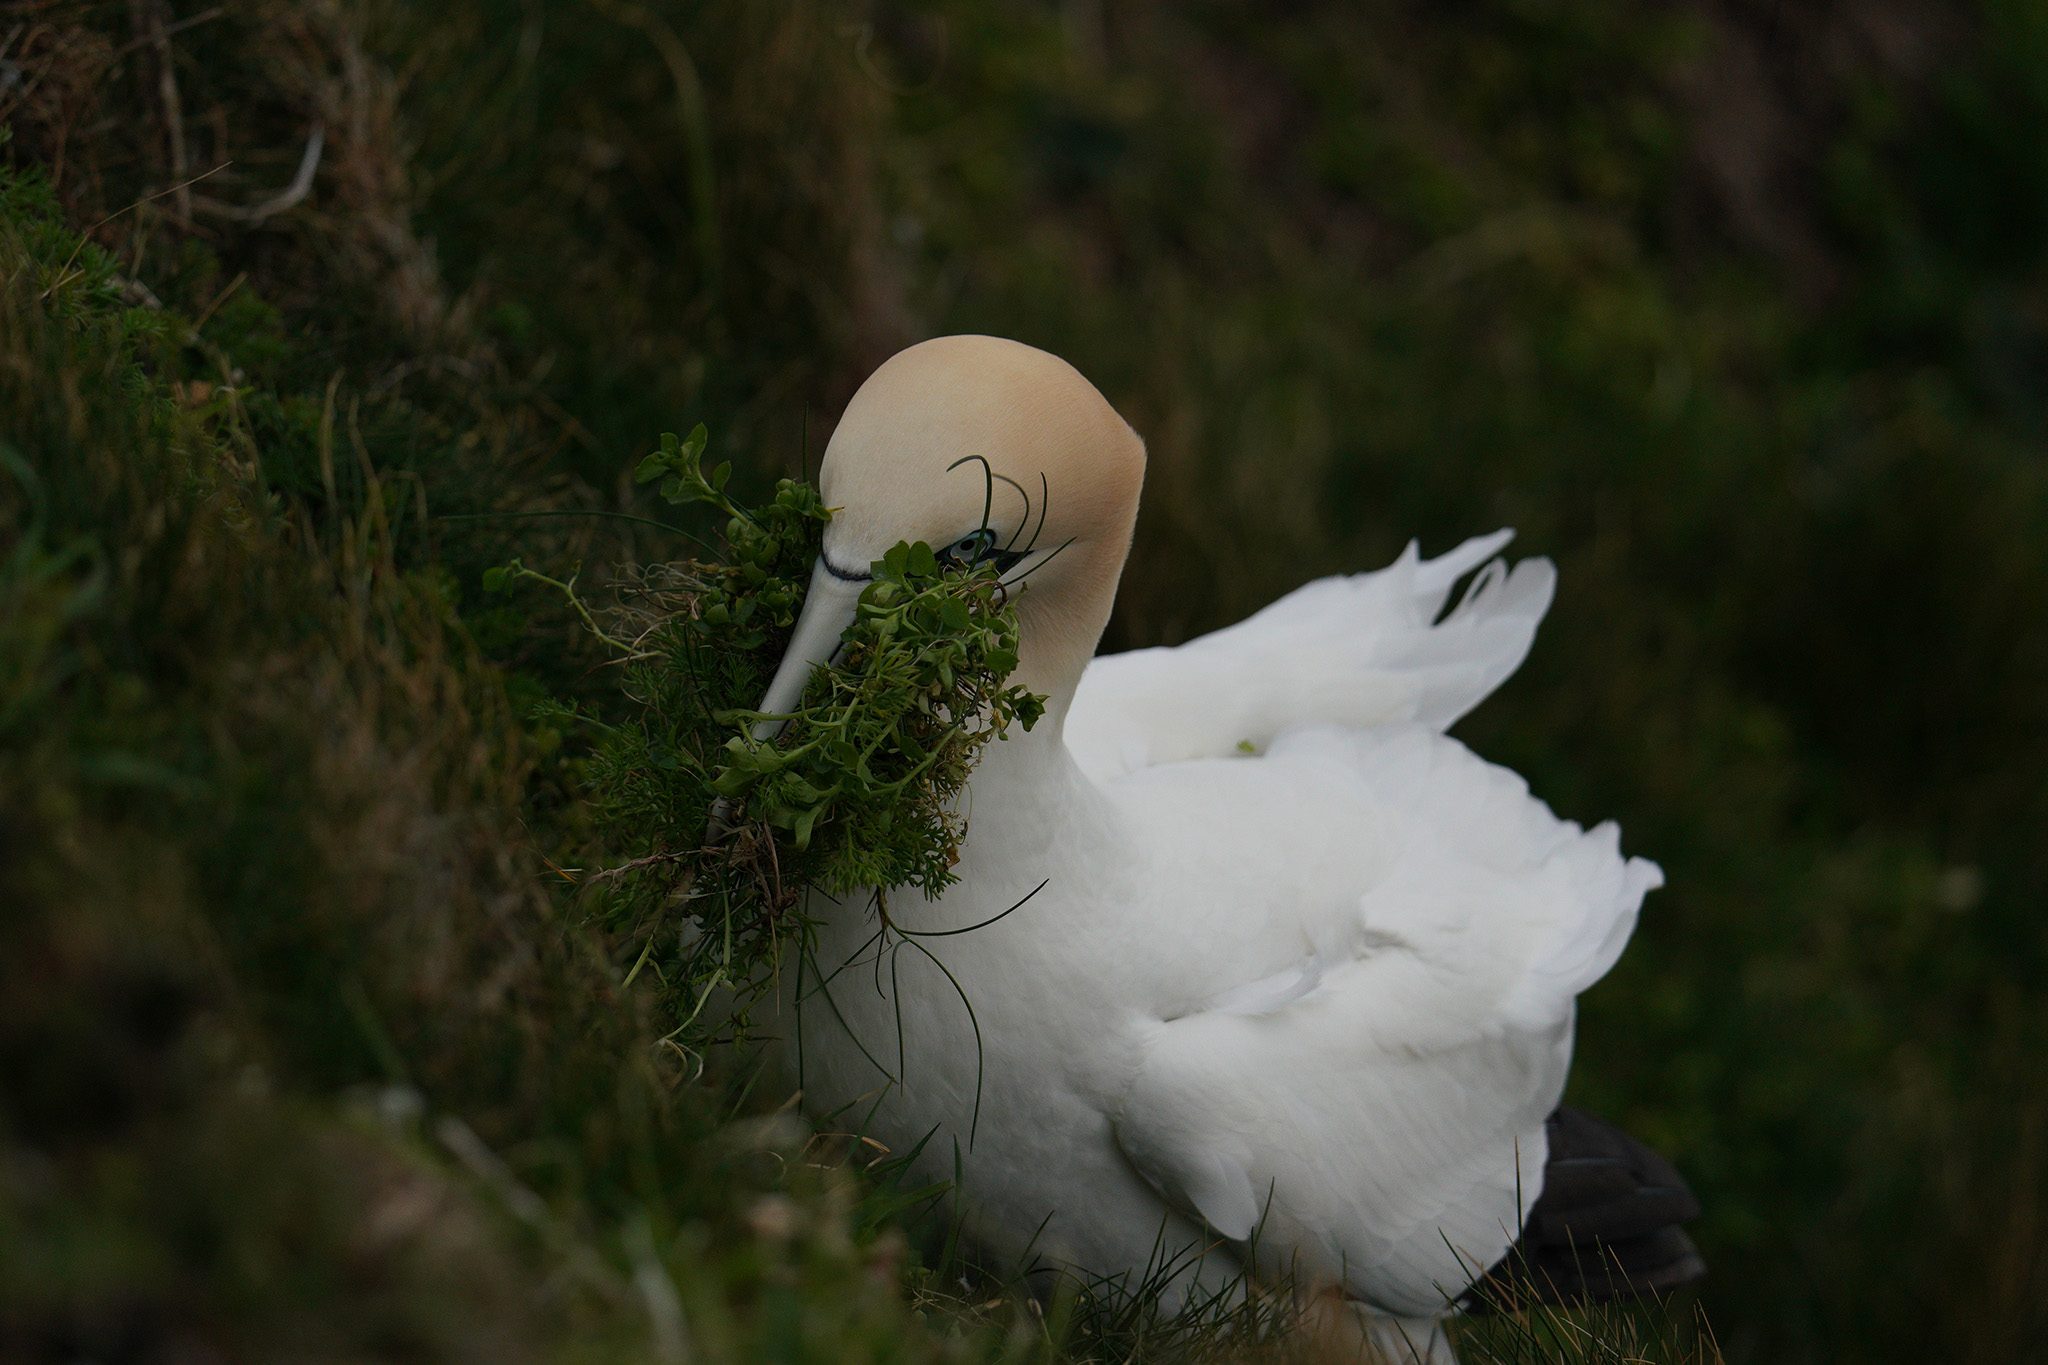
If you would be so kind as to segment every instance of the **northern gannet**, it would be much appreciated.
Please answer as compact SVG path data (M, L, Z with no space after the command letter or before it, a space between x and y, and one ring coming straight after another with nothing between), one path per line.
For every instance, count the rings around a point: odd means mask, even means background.
M1040 724L989 746L971 779L958 883L933 901L908 890L885 900L891 927L926 951L881 954L875 900L810 898L816 940L780 989L805 1109L818 1120L855 1124L934 1180L953 1180L967 1231L992 1253L1135 1283L1170 1262L1177 1295L1223 1292L1244 1276L1324 1297L1397 1359L1450 1360L1440 1323L1514 1247L1567 1293L1666 1288L1696 1277L1701 1265L1678 1224L1698 1210L1670 1167L1617 1130L1558 1106L1573 1047L1575 999L1617 960L1660 868L1620 853L1613 823L1583 831L1443 732L1521 664L1554 588L1549 562L1495 560L1509 532L1478 538L1430 561L1410 549L1386 570L1311 583L1238 625L1179 647L1094 658L1130 546L1145 466L1144 444L1088 380L1054 355L996 337L956 336L917 344L883 364L853 397L822 458L821 491L833 514L791 644L760 710L786 713L837 647L874 562L895 542L923 540L957 561L994 554L1019 592L1020 681L1049 700ZM1477 569L1471 588L1443 615L1456 580Z

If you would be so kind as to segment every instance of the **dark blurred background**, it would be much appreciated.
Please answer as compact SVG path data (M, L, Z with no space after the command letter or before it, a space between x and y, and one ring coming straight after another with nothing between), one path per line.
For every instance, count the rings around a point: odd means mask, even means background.
M0 1237L45 1249L0 1274L0 1340L84 1350L116 1284L123 1343L212 1342L229 1359L317 1322L338 1353L467 1351L476 1321L558 1310L520 1287L562 1250L543 1220L497 1247L492 1186L447 1140L359 1117L364 1086L390 1086L469 1126L597 1257L628 1266L649 1216L718 1352L782 1341L752 1265L709 1269L669 1222L762 1235L676 1133L674 1078L592 1079L636 1046L600 969L535 872L578 824L547 767L562 734L520 721L521 699L590 684L548 615L480 597L475 573L511 552L601 566L686 552L642 527L431 517L594 506L643 513L627 472L660 433L702 420L754 489L817 450L852 386L896 346L944 331L992 331L1059 352L1099 384L1150 443L1148 501L1108 646L1170 642L1230 622L1301 582L1506 525L1561 567L1560 597L1524 672L1459 731L1571 817L1620 819L1627 844L1669 872L1620 968L1586 999L1572 1094L1668 1151L1702 1195L1707 1317L1730 1360L2020 1360L2048 1335L2048 780L2048 7L2022 0L1159 4L704 5L611 0L13 3L0 5L8 287L0 599L0 895L20 909L0 1012L0 1111L18 1175L0 1180ZM326 1189L321 1238L137 1193L171 1162L187 1189ZM439 1244L362 1252L355 1212L396 1189L489 1206ZM800 1275L798 1300L869 1283L872 1228L843 1268ZM855 1328L797 1300L787 1356ZM860 1321L882 1355L924 1352L888 1314ZM332 1255L339 1271L280 1284L265 1259ZM549 1353L551 1325L490 1349ZM231 1092L262 1115L213 1131ZM491 1264L451 1300L447 1265Z

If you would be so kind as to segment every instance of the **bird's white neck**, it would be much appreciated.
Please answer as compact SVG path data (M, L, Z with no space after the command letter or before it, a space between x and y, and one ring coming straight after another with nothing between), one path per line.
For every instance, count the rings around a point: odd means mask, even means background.
M1116 535L1071 545L1046 567L1058 567L1057 576L1045 571L1027 580L1016 599L1020 634L1019 665L1011 680L1046 698L1047 714L1032 733L1057 744L1074 694L1108 624L1123 566L1129 551L1131 528L1127 521Z
M1093 787L1070 755L1064 736L1065 723L1081 679L1107 625L1129 541L1128 534L1092 544L1076 543L1061 558L1061 575L1028 581L1018 596L1019 664L1010 681L1045 698L1045 713L1028 732L1013 724L1006 737L984 749L970 783L976 806L993 802L1005 810L1004 828L1014 832L1066 823L1058 814L1086 801ZM978 833L970 814L969 840Z

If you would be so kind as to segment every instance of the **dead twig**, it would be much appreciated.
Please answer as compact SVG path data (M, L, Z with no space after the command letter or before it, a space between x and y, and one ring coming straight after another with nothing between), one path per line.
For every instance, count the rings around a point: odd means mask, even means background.
M190 201L202 211L217 217L250 224L257 224L290 210L305 200L309 194L323 154L325 143L325 122L315 120L296 172L289 186L275 196L254 206L242 207L202 197Z

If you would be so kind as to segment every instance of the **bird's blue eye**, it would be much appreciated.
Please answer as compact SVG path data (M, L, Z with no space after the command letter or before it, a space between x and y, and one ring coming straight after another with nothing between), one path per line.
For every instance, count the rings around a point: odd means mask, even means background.
M964 566L978 563L996 543L996 534L993 529L984 527L968 534L941 551L938 557L945 563Z

